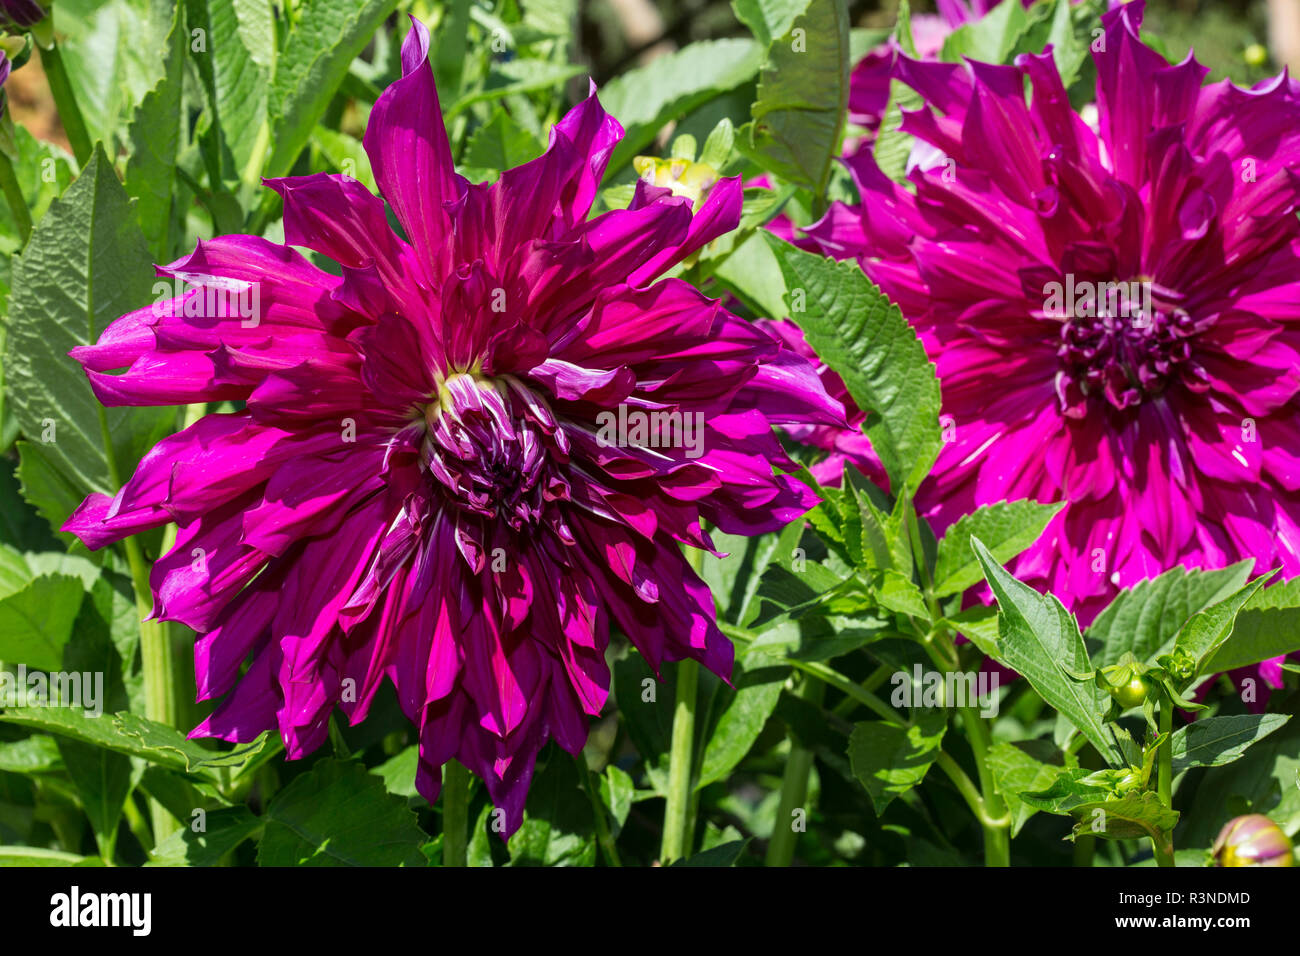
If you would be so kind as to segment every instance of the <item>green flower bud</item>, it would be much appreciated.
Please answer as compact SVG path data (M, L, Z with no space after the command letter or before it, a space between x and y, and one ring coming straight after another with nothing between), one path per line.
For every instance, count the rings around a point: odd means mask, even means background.
M1262 866L1275 867L1290 867L1295 865L1292 842L1282 830L1266 816L1259 814L1250 814L1234 818L1223 827L1213 845L1212 852L1217 866L1230 867Z
M1122 708L1127 709L1139 706L1145 701L1149 692L1149 686L1142 674L1142 666L1134 663L1122 663L1101 669L1106 689Z

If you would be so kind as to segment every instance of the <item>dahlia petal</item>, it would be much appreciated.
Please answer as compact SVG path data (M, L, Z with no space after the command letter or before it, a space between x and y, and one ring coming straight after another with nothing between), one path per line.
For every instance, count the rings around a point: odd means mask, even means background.
M429 35L424 25L412 16L410 29L401 47L403 77L387 88L373 106L363 141L377 184L396 215L427 274L433 275L449 222L442 204L456 200L459 190L429 58Z

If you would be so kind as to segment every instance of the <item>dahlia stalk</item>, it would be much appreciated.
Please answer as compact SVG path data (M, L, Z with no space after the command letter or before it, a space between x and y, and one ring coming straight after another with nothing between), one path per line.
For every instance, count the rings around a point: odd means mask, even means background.
M149 577L156 619L181 621L199 632L194 664L200 699L224 698L192 734L239 742L278 729L290 758L302 758L324 742L336 706L356 725L387 679L419 736L418 789L432 803L453 759L483 779L507 837L519 827L537 753L550 738L576 756L607 699L610 677L605 657L612 627L622 631L657 674L667 661L696 661L726 679L734 650L716 626L713 599L680 548L713 549L702 519L728 533L758 534L782 527L817 503L776 441L772 425L842 425L843 413L807 361L680 279L657 277L739 222L739 179L719 179L693 214L691 200L641 181L630 207L588 219L593 198L622 129L591 94L554 126L546 154L485 184L471 184L455 172L431 70L427 29L415 20L401 50L403 75L374 103L364 141L383 200L346 176L318 174L268 181L284 200L285 245L248 235L219 236L159 272L178 284L175 294L112 322L96 344L73 351L106 406L241 402L240 410L209 414L154 447L116 496L91 495L64 526L93 548L174 520L180 531ZM314 266L291 247L305 247L337 264L337 275Z

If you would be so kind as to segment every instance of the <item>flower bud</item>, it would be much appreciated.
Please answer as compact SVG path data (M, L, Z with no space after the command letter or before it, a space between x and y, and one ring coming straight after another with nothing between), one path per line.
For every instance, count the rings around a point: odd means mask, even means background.
M1234 818L1223 827L1215 841L1212 850L1216 865L1226 867L1263 866L1278 867L1289 867L1294 865L1293 844L1285 833L1268 817L1260 814L1250 814Z
M1148 684L1135 665L1128 664L1120 664L1101 669L1109 694L1125 709L1140 706L1146 699L1148 692Z

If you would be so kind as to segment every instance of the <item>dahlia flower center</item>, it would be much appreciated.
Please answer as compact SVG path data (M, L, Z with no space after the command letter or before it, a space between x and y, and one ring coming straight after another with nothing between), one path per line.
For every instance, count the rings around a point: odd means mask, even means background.
M1125 282L1080 283L1084 291L1068 304L1063 317L1057 353L1062 363L1055 385L1062 410L1068 417L1083 417L1089 398L1099 397L1116 409L1127 409L1162 394L1191 356L1191 337L1196 328L1190 315L1177 304L1176 296L1143 279Z
M537 419L540 400L521 384L460 371L442 381L436 400L425 408L426 436L423 448L424 464L433 480L453 502L464 510L492 518L500 518L516 529L538 522L547 501L564 495L563 480L552 471L547 442L556 431Z

